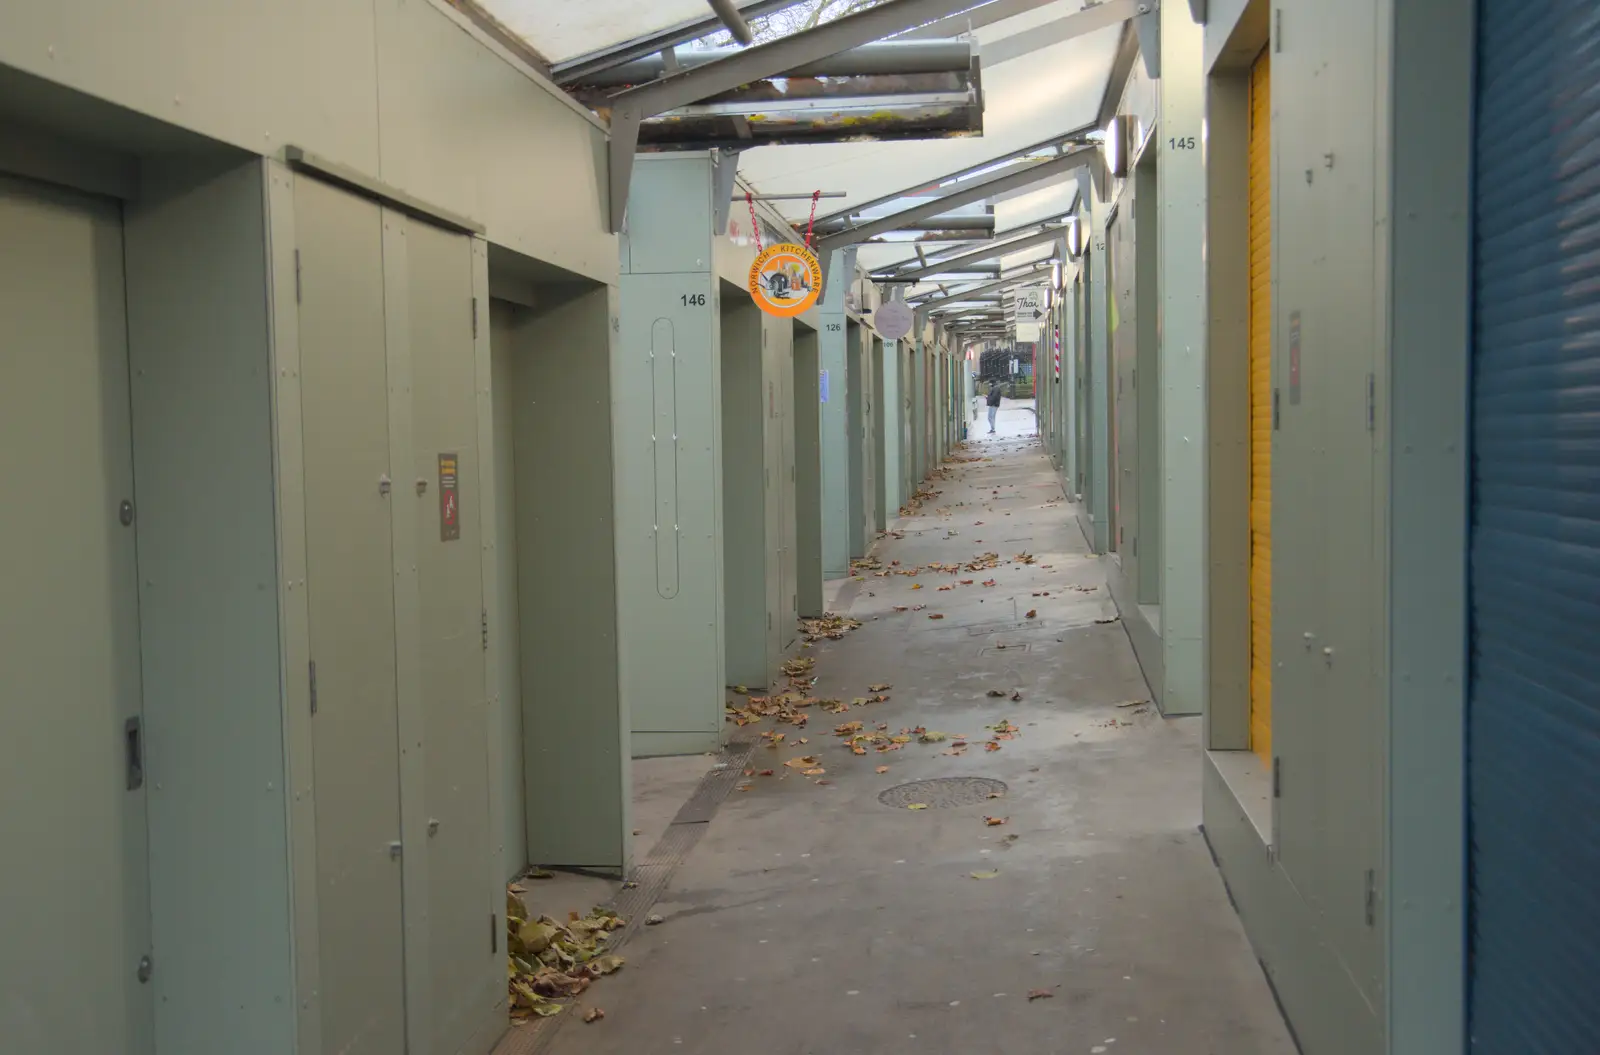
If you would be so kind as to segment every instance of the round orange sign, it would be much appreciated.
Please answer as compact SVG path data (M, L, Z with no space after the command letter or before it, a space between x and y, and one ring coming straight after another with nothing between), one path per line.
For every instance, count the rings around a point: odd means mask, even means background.
M768 247L758 255L749 272L748 289L754 301L764 312L781 317L797 316L811 307L820 295L822 279L820 264L815 254L802 245L787 243Z

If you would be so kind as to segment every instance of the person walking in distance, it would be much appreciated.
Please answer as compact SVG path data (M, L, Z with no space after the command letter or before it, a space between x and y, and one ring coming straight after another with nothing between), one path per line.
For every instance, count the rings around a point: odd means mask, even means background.
M996 422L997 412L1002 402L1003 392L1001 383L993 382L990 387L987 397L989 434L994 434L996 430Z

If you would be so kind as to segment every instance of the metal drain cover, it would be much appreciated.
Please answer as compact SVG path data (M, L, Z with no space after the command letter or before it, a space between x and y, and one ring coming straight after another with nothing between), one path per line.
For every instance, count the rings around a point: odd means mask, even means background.
M1003 781L978 777L946 777L909 782L886 789L878 796L880 803L895 808L904 808L915 803L924 804L930 808L948 808L976 804L990 799L992 795L1003 794L1009 789Z

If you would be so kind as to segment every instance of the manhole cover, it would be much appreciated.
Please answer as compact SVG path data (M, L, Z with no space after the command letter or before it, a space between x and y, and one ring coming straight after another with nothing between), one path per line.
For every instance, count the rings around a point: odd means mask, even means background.
M878 795L880 803L895 808L904 808L915 803L925 804L928 808L951 808L983 802L996 795L1004 794L1008 789L1004 782L988 778L972 777L948 777L916 781L889 788Z

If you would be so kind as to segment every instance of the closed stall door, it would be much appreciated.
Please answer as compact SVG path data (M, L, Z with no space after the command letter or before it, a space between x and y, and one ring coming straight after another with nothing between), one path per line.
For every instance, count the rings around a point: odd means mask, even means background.
M0 609L0 848L5 896L0 905L0 1049L22 1055L146 1054L152 1050L152 1003L141 961L150 950L140 673L131 434L120 209L113 203L0 177L0 486L7 499L1 555L5 599Z
M1600 1049L1600 752L1600 255L1600 13L1591 0L1481 0L1478 7L1474 204L1474 325L1471 367L1470 671L1468 701L1470 884L1469 1026L1473 1051L1492 1055L1587 1055Z
M1265 50L1256 61L1251 73L1248 157L1250 315L1249 320L1250 433L1250 638L1251 642L1250 715L1250 748L1269 764L1271 756L1271 585L1271 446L1272 442L1271 373L1271 269L1270 60Z
M427 916L429 989L434 1055L453 1055L489 1026L488 1017L503 992L504 978L487 920L501 908L491 901L488 768L489 731L486 685L482 561L484 527L478 517L484 483L478 446L476 359L471 244L468 237L390 214L388 222L405 225L406 282L389 286L405 290L412 369L412 434L415 462L417 532L421 686L426 778Z
M398 736L391 506L388 387L386 359L381 209L376 205L303 177L296 180L294 204L302 292L299 327L310 646L317 694L313 720L318 928L323 1049L327 1055L392 1055L405 1051Z

